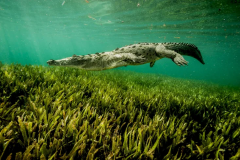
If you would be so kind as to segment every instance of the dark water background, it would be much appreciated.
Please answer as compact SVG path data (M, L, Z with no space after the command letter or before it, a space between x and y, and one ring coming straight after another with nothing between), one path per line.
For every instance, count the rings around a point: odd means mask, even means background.
M184 56L189 63L188 67L178 67L170 59L162 59L156 62L152 69L149 64L138 66L130 66L117 69L149 73L156 73L188 79L194 79L207 81L225 85L240 86L240 0L154 0L0 0L0 61L7 64L14 63L38 65L47 65L46 61L50 59L59 59L72 56L74 54L81 55L105 51L109 51L121 46L141 42L186 42L195 44L201 51L206 64L203 65L193 58Z

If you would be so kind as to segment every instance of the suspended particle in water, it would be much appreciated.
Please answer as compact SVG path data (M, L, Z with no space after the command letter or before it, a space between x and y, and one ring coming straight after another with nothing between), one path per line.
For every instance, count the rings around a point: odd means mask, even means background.
M65 3L65 2L64 0L62 3L62 7Z

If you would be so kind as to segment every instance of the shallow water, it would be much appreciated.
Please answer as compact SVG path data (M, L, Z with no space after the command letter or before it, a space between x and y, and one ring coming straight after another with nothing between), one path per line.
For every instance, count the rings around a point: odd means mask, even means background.
M156 62L153 68L149 68L149 64L138 66L132 66L116 68L122 70L128 70L147 73L158 73L174 77L202 80L225 85L240 86L240 65L239 61L240 41L240 1L236 0L209 1L195 0L187 0L183 1L171 0L138 0L61 0L57 1L53 0L1 0L0 5L0 60L4 63L18 63L23 64L46 65L46 61L50 59L58 59L72 56L74 54L81 55L98 52L107 51L130 44L141 42L185 42L195 44L201 51L206 64L204 66L196 60L190 57L185 57L189 62L189 66L183 67L178 67L170 59L163 59Z

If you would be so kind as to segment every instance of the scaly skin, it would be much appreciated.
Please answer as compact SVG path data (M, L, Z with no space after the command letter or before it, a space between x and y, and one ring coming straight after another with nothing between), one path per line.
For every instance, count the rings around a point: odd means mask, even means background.
M186 65L189 63L181 55L187 55L192 57L204 64L204 62L200 52L196 46L192 44L186 43L139 43L137 44L130 45L120 48L118 48L112 51L92 54L81 56L74 55L70 57L58 60L50 60L46 62L52 66L58 66L73 67L88 70L104 70L123 66L132 65L139 65L149 63L152 68L155 62L155 61L165 57L172 59L174 63L180 66L182 65Z

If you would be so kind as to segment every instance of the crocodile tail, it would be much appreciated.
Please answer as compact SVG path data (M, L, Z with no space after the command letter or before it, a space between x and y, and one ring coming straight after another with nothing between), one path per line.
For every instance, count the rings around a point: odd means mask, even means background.
M167 49L172 50L182 55L185 55L190 56L196 59L202 63L203 64L205 64L205 62L204 62L200 51L194 44L186 43L162 43Z

